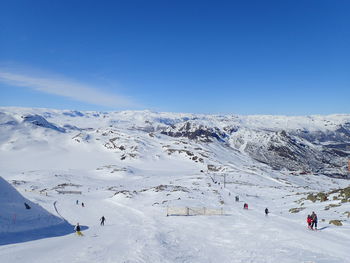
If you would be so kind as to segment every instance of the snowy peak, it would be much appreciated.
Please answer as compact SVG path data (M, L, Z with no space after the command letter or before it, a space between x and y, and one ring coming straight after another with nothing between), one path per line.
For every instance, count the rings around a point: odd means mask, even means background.
M23 117L23 122L25 123L29 123L33 125L45 128L52 129L59 132L65 132L65 129L59 127L49 122L43 117L39 115L28 115Z

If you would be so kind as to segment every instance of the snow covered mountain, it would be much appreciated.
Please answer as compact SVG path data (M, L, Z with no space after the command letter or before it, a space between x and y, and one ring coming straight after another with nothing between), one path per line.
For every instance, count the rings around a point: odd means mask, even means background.
M0 108L0 173L23 197L18 197L18 209L26 213L24 202L35 208L37 203L47 211L57 215L57 210L72 226L78 222L88 228L83 231L84 237L65 235L22 243L6 238L8 245L0 245L0 262L27 262L43 263L50 262L126 262L130 263L153 262L230 262L343 263L348 262L348 249L350 224L350 193L347 166L349 155L349 131L350 115L290 117L282 116L228 116L162 113L145 111L101 112L84 112L63 110L16 108ZM319 231L308 231L305 222L306 216L315 210L319 217ZM11 200L0 199L2 207L11 206ZM98 222L102 215L106 217L106 226L100 226ZM267 206L271 212L267 217L263 214ZM249 210L242 210L244 202L249 204ZM12 222L5 222L4 227L9 228ZM203 215L201 216L166 216L173 215ZM35 223L29 229L36 230ZM239 196L239 202L235 201L235 196ZM6 234L2 228L0 236Z
M159 146L175 138L180 139L182 145L173 150L169 145L162 145L162 150L170 155L173 153L184 154L195 161L206 164L222 162L211 149L202 149L212 145L224 148L228 155L236 155L249 156L252 160L263 163L277 170L286 170L296 173L304 173L323 174L333 177L348 177L347 163L350 156L350 115L313 116L299 117L273 116L227 116L157 113L147 111L139 112L87 112L32 109L2 108L0 115L0 123L2 131L2 147L9 147L15 149L21 145L21 139L11 139L11 133L19 133L39 143L53 143L48 139L53 134L63 133L60 137L84 144L86 148L91 144L98 144L116 152L119 158L141 158L152 155L156 158L154 147ZM40 133L40 136L34 135Z

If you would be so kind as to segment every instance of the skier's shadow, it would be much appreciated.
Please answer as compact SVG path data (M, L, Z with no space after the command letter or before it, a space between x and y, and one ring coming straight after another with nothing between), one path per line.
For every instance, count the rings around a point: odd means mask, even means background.
M324 226L326 227L323 227L317 230L320 230L318 231L323 230L329 228L329 226Z

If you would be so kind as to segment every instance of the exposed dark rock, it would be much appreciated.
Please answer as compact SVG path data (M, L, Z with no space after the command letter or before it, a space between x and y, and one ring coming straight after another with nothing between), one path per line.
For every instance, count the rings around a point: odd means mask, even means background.
M219 129L215 127L212 128L201 125L194 125L189 121L186 122L186 123L179 127L178 126L167 128L166 130L162 130L161 133L162 134L173 137L185 137L191 140L195 140L203 142L213 142L213 139L223 142L227 135Z

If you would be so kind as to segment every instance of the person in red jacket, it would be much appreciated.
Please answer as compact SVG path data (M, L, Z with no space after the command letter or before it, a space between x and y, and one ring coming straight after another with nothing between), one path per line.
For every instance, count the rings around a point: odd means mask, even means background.
M308 214L307 219L308 228L311 229L311 225L313 220L312 219L311 215L309 215Z

